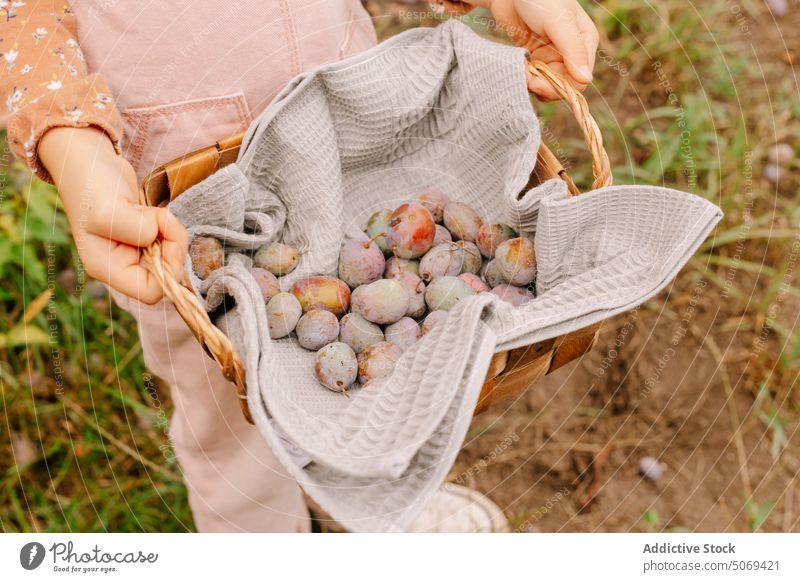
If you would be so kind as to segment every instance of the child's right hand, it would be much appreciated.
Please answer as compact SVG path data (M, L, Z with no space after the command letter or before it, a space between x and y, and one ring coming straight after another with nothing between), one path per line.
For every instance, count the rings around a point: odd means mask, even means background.
M72 229L72 234L86 273L128 296L148 304L157 303L163 296L162 287L145 265L142 250L158 237L162 238L162 250L168 266L176 277L184 279L184 262L188 245L188 236L182 224L164 208L141 207L138 203L138 187L135 173L131 165L117 153L107 135L98 129L62 127L49 130L41 139L38 151L40 159L51 175L57 187Z

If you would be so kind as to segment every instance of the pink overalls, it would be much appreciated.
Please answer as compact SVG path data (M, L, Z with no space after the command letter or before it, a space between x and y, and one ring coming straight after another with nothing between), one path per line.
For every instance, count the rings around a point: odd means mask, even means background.
M245 0L227 3L208 0L175 0L138 3L82 0L70 2L78 23L79 44L85 54L90 71L103 74L124 119L123 151L141 178L158 165L245 129L289 80L306 69L358 53L377 42L371 20L359 0ZM208 357L167 300L150 307L113 292L116 301L136 317L146 364L152 373L170 385L175 408L168 435L183 473L197 530L207 532L240 531L309 531L308 513L300 488L285 472L253 426L244 421L232 386L223 378L215 362Z

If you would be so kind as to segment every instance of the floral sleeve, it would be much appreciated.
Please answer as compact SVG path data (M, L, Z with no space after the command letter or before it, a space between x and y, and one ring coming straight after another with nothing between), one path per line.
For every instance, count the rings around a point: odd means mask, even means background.
M0 0L0 112L0 121L6 124L8 139L14 153L27 163L40 178L51 182L49 174L39 161L37 150L39 141L48 130L55 127L98 127L108 134L118 151L122 128L121 119L103 79L98 74L89 74L83 53L76 40L76 21L66 0Z

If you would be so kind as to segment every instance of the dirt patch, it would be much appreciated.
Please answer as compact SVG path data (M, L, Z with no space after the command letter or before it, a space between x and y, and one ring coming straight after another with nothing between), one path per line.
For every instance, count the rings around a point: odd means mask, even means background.
M730 389L726 388L714 351L721 351L715 339L701 330L712 329L720 314L710 306L719 305L719 292L710 289L701 296L696 290L679 310L642 308L608 321L602 329L599 344L590 354L549 376L505 408L490 411L475 420L463 452L451 474L451 479L479 488L502 507L518 531L645 531L650 530L751 531L759 518L759 510L770 510L762 529L769 531L799 531L796 510L800 501L786 494L788 481L797 474L796 460L785 455L775 463L770 449L775 432L755 414L753 394L745 389L746 361L724 363ZM655 483L641 477L638 463L645 455L657 458L665 472ZM756 503L745 506L746 491L751 492ZM795 434L797 426L783 428L787 434Z

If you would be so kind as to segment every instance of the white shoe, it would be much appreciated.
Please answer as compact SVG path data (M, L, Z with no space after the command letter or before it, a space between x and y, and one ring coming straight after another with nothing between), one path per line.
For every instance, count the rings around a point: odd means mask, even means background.
M508 532L511 528L502 510L494 503L476 490L450 483L446 483L439 490L408 529L411 533L479 533Z

